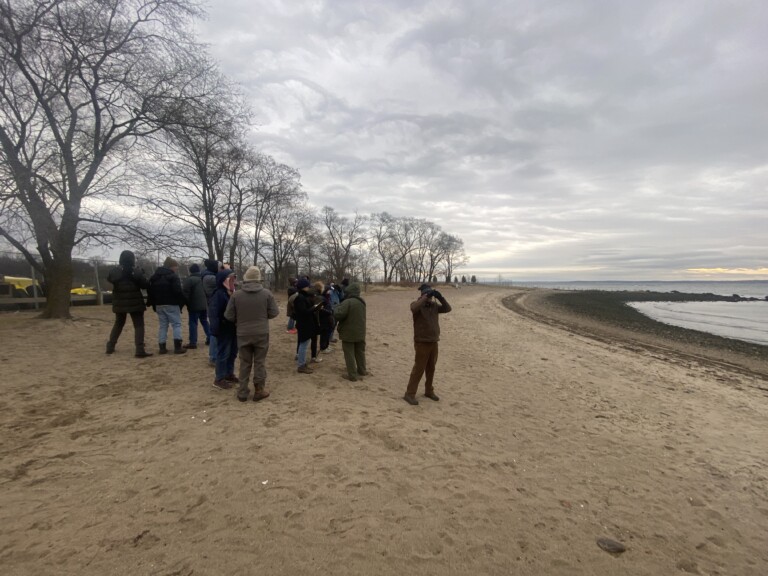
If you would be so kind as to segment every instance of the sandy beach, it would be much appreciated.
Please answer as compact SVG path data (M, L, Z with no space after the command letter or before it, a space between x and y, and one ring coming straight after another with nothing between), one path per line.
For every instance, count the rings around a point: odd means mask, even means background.
M368 303L367 359L371 375L356 383L344 382L342 349L326 355L311 376L295 373L295 337L285 333L285 316L273 321L268 366L270 398L262 402L237 403L233 392L214 390L206 350L135 360L130 320L113 356L103 353L113 318L110 306L74 308L72 321L39 321L32 312L0 314L0 434L0 571L4 575L405 575L650 575L677 574L764 576L768 571L768 371L759 357L750 370L694 354L682 355L663 345L639 345L614 332L596 338L575 326L548 320L545 300L526 308L528 294L507 289L471 287L443 292L455 310L441 318L442 335L436 381L439 403L423 398L415 408L401 400L413 360L410 305L416 290L383 290L363 294ZM627 546L622 554L610 554L596 545L599 538L611 538ZM156 316L147 311L147 344L156 353ZM514 295L526 314L505 308L503 300ZM282 311L286 296L277 294Z

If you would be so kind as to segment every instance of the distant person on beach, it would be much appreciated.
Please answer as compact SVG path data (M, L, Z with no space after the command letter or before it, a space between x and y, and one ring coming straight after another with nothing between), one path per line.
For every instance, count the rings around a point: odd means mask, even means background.
M245 272L241 289L237 290L231 297L224 314L225 318L235 324L240 361L238 399L242 402L247 401L249 392L249 378L253 367L254 394L253 401L265 400L270 394L266 390L266 358L269 347L269 320L279 316L279 309L272 293L261 284L262 275L258 267L252 266Z
M235 273L230 269L223 269L216 274L217 286L208 303L209 318L211 333L216 337L217 347L215 365L215 375L213 385L217 389L227 390L231 389L234 383L239 383L239 379L234 375L234 367L238 352L236 330L235 324L224 316L231 297L235 290Z
M166 355L168 351L166 345L169 325L172 329L174 347L173 354L183 354L187 351L182 345L181 309L185 302L180 279L178 273L179 263L171 257L167 257L162 266L158 267L149 281L149 301L157 315L159 324L158 337L159 353Z
M149 288L149 283L142 269L135 266L136 262L134 253L127 250L120 254L118 266L110 270L106 280L113 285L113 295L112 310L115 315L115 320L106 347L106 354L114 353L117 342L125 325L128 315L130 315L134 328L135 358L145 358L153 355L146 351L144 339L145 331L144 321L145 303L141 290Z
M187 307L189 319L189 335L188 342L184 347L188 349L196 349L198 340L198 323L202 326L205 336L205 344L209 344L210 333L207 312L207 299L201 275L199 264L192 264L189 268L190 275L183 281L182 288Z
M356 381L361 377L367 375L365 351L366 347L366 303L360 296L360 288L358 284L354 283L347 287L345 299L336 307L333 313L338 323L339 336L342 342L342 348L344 355L347 373L342 377L348 380Z
M426 373L425 388L425 396L435 401L440 400L434 391L433 381L438 355L438 345L440 333L439 314L449 313L452 309L440 292L431 288L428 284L422 284L419 288L420 294L419 298L410 304L410 308L413 316L415 359L404 398L410 405L417 405L418 401L415 396L422 376Z

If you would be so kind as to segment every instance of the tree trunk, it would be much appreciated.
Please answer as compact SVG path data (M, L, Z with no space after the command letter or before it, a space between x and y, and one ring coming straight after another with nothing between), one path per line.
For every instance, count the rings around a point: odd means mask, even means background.
M72 267L71 252L54 259L51 265L45 269L46 291L46 305L40 317L43 318L70 318L70 304L72 281L73 276Z

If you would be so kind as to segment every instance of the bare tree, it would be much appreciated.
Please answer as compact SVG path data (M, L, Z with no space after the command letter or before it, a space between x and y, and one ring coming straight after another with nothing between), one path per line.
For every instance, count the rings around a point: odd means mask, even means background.
M303 245L312 245L306 241L313 236L314 218L303 203L298 205L288 197L271 209L265 220L262 232L264 237L260 245L260 254L274 274L275 286L284 286L287 279L285 274L290 264L297 261L299 252Z
M10 215L23 221L19 226L2 220L0 235L23 254L32 265L43 272L49 291L44 317L67 317L69 313L73 250L119 222L105 220L94 202L98 197L111 198L135 140L183 120L178 107L207 97L195 91L191 80L200 73L202 48L190 38L188 21L200 13L194 0L0 0L0 163L1 181L11 184L0 199ZM30 247L22 230L34 236L34 248ZM38 252L41 263L33 256L32 249Z
M368 219L356 212L352 220L338 214L332 207L324 206L321 219L325 234L324 243L330 271L337 280L343 278L348 271L350 256L352 249L366 242L366 233L365 226Z

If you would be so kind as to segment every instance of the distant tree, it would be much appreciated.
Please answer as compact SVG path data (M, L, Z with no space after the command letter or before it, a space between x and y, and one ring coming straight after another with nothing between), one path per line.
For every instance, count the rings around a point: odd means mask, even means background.
M477 280L475 275L472 275L471 278L471 283L473 284L477 283Z
M352 219L342 216L329 206L324 206L320 221L323 228L323 236L322 245L325 249L328 267L335 279L342 279L348 272L351 253L354 248L363 244L366 240L366 233L365 226L367 218L356 213Z
M453 282L456 284L458 284L458 277L456 276L454 276L454 278Z
M461 281L464 285L467 281L466 276L462 275L461 280Z

